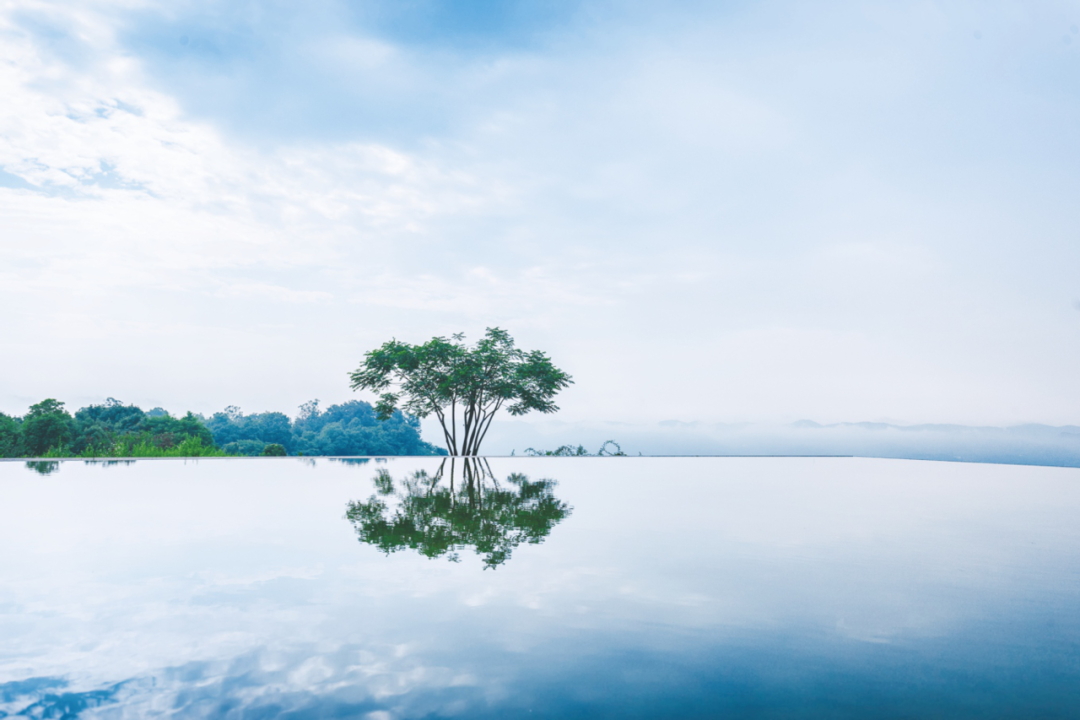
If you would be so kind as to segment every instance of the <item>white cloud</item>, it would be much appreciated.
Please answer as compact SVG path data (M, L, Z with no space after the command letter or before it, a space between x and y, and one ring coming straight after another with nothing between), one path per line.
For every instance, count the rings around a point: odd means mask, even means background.
M312 52L301 74L273 88L278 59L266 60L259 94L242 84L262 68L252 59L177 65L208 93L249 102L248 117L280 112L341 113L350 109L332 102L337 86L372 105L387 101L409 129L379 137L358 114L350 137L347 111L326 139L315 130L269 138L264 125L245 135L243 113L222 119L170 85L160 67L126 41L131 7L12 4L0 16L0 168L35 187L0 187L0 291L15 352L0 383L0 408L18 413L36 396L141 398L208 411L230 404L287 409L309 398L348 398L343 374L372 343L503 325L525 345L545 348L579 380L562 401L568 419L878 419L976 422L1073 421L1080 384L1071 367L1080 342L1075 332L1075 180L1066 172L1078 148L1061 130L1075 108L1057 56L1039 48L1036 30L1058 22L1057 14L1028 18L1000 43L991 28L1012 26L1015 10L884 9L872 3L843 4L787 17L784 2L720 15L688 9L575 26L545 46L470 59L443 52L424 53L340 24L299 28L286 60ZM1012 57L1044 85L1000 77L999 68ZM34 28L30 14L61 27L68 46ZM966 28L974 23L988 34L978 47ZM1035 94L1037 113L1016 99ZM132 356L154 371L132 369Z

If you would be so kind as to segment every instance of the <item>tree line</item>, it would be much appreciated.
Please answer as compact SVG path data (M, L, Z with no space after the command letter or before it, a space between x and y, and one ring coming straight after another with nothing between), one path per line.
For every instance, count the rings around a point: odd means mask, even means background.
M505 329L487 328L484 336L470 348L461 333L415 345L392 340L366 353L359 367L349 375L352 389L378 393L377 405L355 400L320 410L317 399L303 405L295 420L278 411L247 415L232 405L208 418L188 412L179 418L158 407L148 411L110 398L102 405L90 405L70 414L61 401L49 398L32 406L23 418L0 414L0 457L147 457L237 455L477 455L496 415L502 408L515 417L531 412L552 413L558 410L553 397L574 382L570 375L556 367L544 352L520 350ZM423 441L420 436L420 419L434 414L443 432L446 451ZM534 455L588 455L582 447L565 446L549 453L530 449ZM598 455L623 453L609 451L607 442Z
M63 402L50 398L31 406L22 418L0 413L0 457L172 457L288 455L438 455L446 452L420 439L419 419L396 412L383 421L369 403L354 400L321 410L317 399L303 405L295 421L279 411L246 415L232 405L208 418L190 412L178 417L159 407L147 411L111 398L101 405L89 405L70 414Z

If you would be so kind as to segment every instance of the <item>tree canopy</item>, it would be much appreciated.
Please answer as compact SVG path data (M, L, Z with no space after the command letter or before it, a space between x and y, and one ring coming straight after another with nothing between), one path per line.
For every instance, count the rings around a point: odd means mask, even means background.
M519 416L531 411L550 413L558 410L553 396L573 382L571 376L556 367L544 353L538 350L527 352L517 348L507 331L488 327L484 336L472 348L466 345L462 333L449 338L437 337L417 346L393 340L366 354L358 369L349 374L353 390L369 390L379 394L376 410L381 419L389 418L399 407L412 416L422 418L434 415L440 423L450 455L477 455L496 413L504 407L510 415Z
M22 438L23 448L28 456L39 457L59 448L63 448L73 437L75 430L74 420L64 407L64 403L50 398L31 406L22 423Z
M18 457L22 456L21 428L18 421L5 414L0 413L0 457Z
M270 444L283 447L287 454L352 456L357 455L429 455L444 454L441 450L421 439L418 419L396 412L384 421L379 419L374 408L369 403L355 400L321 409L317 399L302 405L296 419L292 421L285 414L278 412L245 414L233 406L213 415L207 422L215 442L229 453L240 455L263 455Z

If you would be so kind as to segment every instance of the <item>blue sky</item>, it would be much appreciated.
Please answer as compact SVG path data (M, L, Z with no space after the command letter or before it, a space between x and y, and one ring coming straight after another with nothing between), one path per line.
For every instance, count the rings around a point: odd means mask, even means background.
M0 411L19 413L46 395L79 405L113 396L131 402L208 412L234 403L249 411L292 409L314 396L327 403L350 398L345 376L365 351L393 336L412 341L499 324L525 346L545 349L578 380L561 402L566 421L857 421L1076 424L1080 335L1080 202L1080 4L1073 2L854 2L492 3L11 2L0 11L0 287L7 337Z

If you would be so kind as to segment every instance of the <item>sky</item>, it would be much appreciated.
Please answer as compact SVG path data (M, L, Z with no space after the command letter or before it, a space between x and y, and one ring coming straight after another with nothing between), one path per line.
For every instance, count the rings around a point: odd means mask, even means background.
M75 407L112 397L144 406L210 413L232 404L254 413L353 399L346 377L367 351L392 338L414 343L460 331L475 340L489 326L504 327L527 349L544 349L576 382L558 398L564 422L707 422L1080 423L1080 2L805 2L408 1L338 2L3 0L0 5L0 411L17 414L47 396Z

